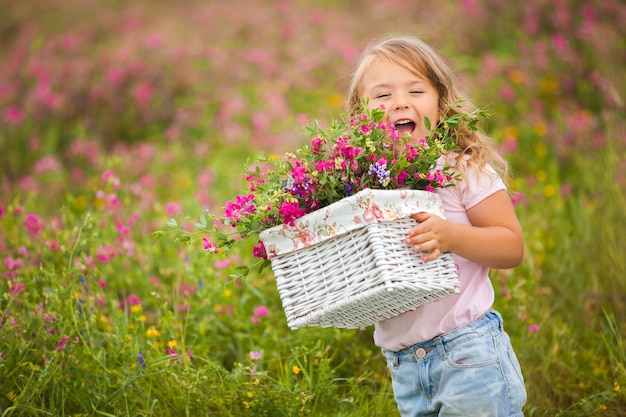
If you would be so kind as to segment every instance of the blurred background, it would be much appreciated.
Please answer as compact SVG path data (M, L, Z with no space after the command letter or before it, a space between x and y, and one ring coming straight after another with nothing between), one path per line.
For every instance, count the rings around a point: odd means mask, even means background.
M241 171L248 157L293 150L307 140L303 129L313 117L323 123L344 112L343 98L355 59L370 39L392 33L417 35L435 47L455 70L464 92L493 115L485 128L512 166L511 190L526 235L527 255L519 269L491 273L498 292L497 308L503 312L530 389L527 415L625 415L626 238L624 217L626 181L626 4L621 0L533 0L517 3L500 0L353 0L232 0L228 1L0 0L0 259L0 290L0 410L10 415L80 415L98 410L116 415L233 415L325 415L378 415L395 411L384 367L369 330L304 329L291 333L286 326L271 274L236 286L224 279L239 260L224 258L218 266L199 248L151 238L171 217L196 219L207 210L216 211L245 184ZM270 319L257 315L259 306L269 307ZM169 359L182 358L178 367Z

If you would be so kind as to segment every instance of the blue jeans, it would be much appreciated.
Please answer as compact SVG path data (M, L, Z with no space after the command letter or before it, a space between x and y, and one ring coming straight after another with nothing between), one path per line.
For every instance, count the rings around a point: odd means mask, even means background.
M526 401L526 391L519 363L510 343L509 337L503 329L501 315L493 310L475 322L433 339L396 352L382 348L391 373L395 399L402 417L433 416L523 416L522 408Z

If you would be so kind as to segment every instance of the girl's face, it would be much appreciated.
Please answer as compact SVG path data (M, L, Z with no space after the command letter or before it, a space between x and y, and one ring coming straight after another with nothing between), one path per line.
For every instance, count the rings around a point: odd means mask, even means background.
M388 124L394 124L400 136L410 135L413 140L417 140L426 136L428 132L424 124L424 117L428 117L431 123L431 129L435 126L438 120L439 106L439 96L437 90L427 81L416 76L400 65L376 58L370 65L363 75L363 97L369 99L369 109L378 108L384 105L385 115L381 121Z

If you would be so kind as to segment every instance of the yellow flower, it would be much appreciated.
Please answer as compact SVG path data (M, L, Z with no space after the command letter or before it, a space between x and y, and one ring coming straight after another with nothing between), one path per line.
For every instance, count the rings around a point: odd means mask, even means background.
M300 373L301 369L296 365L292 366L292 372L296 375L298 375Z
M230 297L232 295L232 291L228 289L226 290L224 290L223 295L226 297Z
M137 313L141 311L141 305L137 305L139 304L135 305L132 305L130 308L131 312L133 313Z
M141 315L139 318L140 321L142 322L146 322L147 318L145 315Z
M251 392L247 392L247 396L250 398L254 397L253 396L253 393Z
M621 392L621 388L618 382L616 380L614 383L614 388L615 392Z
M556 194L556 190L554 186L549 184L544 187L544 195L547 197L551 197L555 195Z
M177 346L177 342L175 340L171 340L167 342L167 346L172 349L175 349Z
M151 326L151 327L147 329L146 334L147 337L150 338L155 338L160 336L160 332L153 326Z
M535 149L535 153L538 155L536 156L542 157L546 156L548 149L545 143L541 142L540 142L536 144Z
M328 102L332 107L337 108L342 108L344 104L344 101L343 96L337 93L332 93L328 98Z

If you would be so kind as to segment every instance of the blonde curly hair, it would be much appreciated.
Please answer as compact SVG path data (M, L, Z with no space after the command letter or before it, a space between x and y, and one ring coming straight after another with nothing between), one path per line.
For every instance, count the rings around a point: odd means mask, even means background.
M437 91L439 95L439 117L470 113L476 109L475 105L459 91L454 82L454 75L452 71L439 54L432 48L420 39L412 36L392 36L372 41L366 48L357 61L346 96L347 111L352 115L363 105L363 78L371 63L379 59L398 64L420 78L429 82ZM479 130L473 131L461 126L458 131L457 144L460 150L456 157L456 166L462 174L465 165L482 172L488 162L505 180L508 175L508 163L498 152L492 140L485 134ZM460 105L450 105L456 103Z

